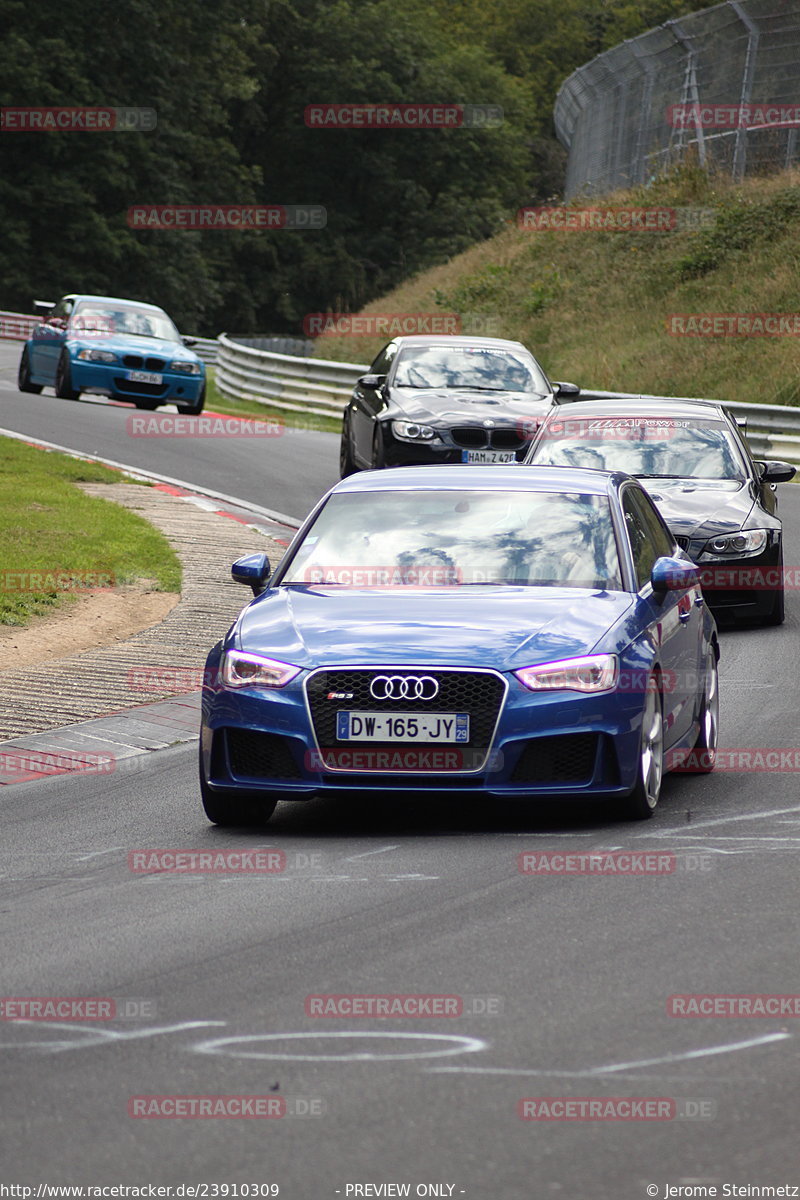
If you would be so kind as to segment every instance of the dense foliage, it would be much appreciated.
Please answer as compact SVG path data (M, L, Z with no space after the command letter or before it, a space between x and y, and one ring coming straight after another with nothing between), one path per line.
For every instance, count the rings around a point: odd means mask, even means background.
M517 205L552 196L559 188L564 155L553 136L551 114L557 86L570 71L603 49L694 6L669 0L510 0L495 8L480 0L195 0L190 6L173 0L65 0L56 9L19 0L0 0L0 106L114 105L150 107L157 111L157 129L148 132L0 133L0 308L29 311L32 299L77 290L136 297L164 305L183 329L212 335L220 330L300 333L304 313L330 309L355 310L416 270L438 262L496 231ZM125 216L132 204L319 204L327 209L327 226L317 231L167 231L130 229ZM499 128L331 131L306 127L306 105L339 102L452 102L499 105L506 117Z

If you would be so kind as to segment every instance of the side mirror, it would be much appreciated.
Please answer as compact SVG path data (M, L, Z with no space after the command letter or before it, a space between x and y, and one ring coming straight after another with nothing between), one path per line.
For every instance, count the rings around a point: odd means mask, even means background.
M553 381L556 395L560 397L576 397L580 394L581 390L579 386L569 382L559 382Z
M266 554L262 553L255 553L236 560L232 566L231 573L233 580L238 583L251 587L254 596L260 595L266 588L267 582L271 574L271 567Z
M182 336L181 340L184 345L190 348L197 344L197 339L193 337L187 336Z
M376 374L366 374L358 379L358 385L362 387L376 390L385 384L387 376Z
M762 480L772 483L788 482L796 475L796 468L790 464L786 462L778 460L771 460L769 461L757 461L756 465L760 470Z
M663 597L668 591L683 591L700 583L699 570L694 564L678 558L662 556L653 564L650 581L654 593Z

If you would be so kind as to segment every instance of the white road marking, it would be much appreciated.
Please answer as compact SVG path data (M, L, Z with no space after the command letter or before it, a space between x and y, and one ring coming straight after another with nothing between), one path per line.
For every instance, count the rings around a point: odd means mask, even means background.
M655 1065L673 1065L680 1062L720 1055L788 1039L793 1035L783 1032L776 1032L743 1041L720 1046L678 1053L654 1058L602 1066L572 1071L524 1068L460 1067L432 1068L431 1070L439 1072L460 1072L517 1076L548 1076L568 1078L598 1077Z
M399 849L399 844L395 845L390 845L379 849L366 852L345 858L344 861L355 861L362 858L385 853L388 852Z
M800 805L788 808L717 818L705 821L691 821L693 830L746 821L760 820L790 814L800 814ZM677 827L672 829L667 829L646 834L633 835L639 837L648 837L661 838L681 836Z
M396 1061L423 1058L446 1057L458 1054L478 1052L487 1048L487 1043L477 1038L455 1035L382 1031L341 1031L327 1032L278 1033L253 1035L215 1039L196 1044L192 1048L195 1052L200 1053L250 1059L322 1062ZM443 1049L428 1050L402 1054L377 1054L368 1052L344 1054L306 1054L263 1052L233 1051L226 1048L236 1043L307 1040L326 1041L330 1039L387 1039L405 1041L430 1041L451 1043Z
M100 1027L77 1025L73 1022L46 1022L24 1019L15 1019L8 1023L12 1025L34 1025L39 1028L66 1029L72 1034L86 1035L87 1041L41 1041L9 1043L0 1043L0 1050L37 1049L52 1053L75 1049L82 1049L115 1042L135 1040L163 1034L213 1026L225 1026L228 1022L220 1020L196 1021L184 1022L172 1025L124 1031L105 1029Z

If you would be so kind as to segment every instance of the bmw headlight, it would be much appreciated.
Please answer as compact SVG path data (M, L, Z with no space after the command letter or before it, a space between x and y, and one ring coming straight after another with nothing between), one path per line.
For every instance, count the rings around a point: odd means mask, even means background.
M618 677L618 661L615 654L601 654L579 657L526 667L514 671L515 676L531 691L566 690L588 693L609 691L615 688Z
M755 529L751 530L741 530L735 533L724 535L711 539L706 543L699 557L699 561L707 561L719 558L747 556L756 554L762 551L767 544L768 532L764 529Z
M398 420L392 420L392 429L395 436L403 440L412 441L427 441L436 437L436 430L428 425Z
M79 360L96 362L111 363L116 363L118 360L117 355L109 351L91 348L80 349L76 356Z
M251 686L260 687L279 688L285 686L301 672L300 667L252 654L230 650L225 654L222 672L223 685L232 688L238 688Z
M200 375L202 371L201 366L197 363L189 361L177 360L170 363L170 369L172 372L189 375Z

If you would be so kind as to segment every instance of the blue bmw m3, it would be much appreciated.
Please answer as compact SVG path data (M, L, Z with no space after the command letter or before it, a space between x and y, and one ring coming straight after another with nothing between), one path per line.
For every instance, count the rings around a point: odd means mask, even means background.
M74 294L62 297L23 345L18 374L19 391L37 394L46 386L52 386L59 398L75 400L84 392L105 395L117 400L130 401L139 409L153 410L162 404L174 403L182 413L198 415L204 407L206 394L206 367L190 346L192 339L183 339L166 313L155 305L109 297Z
M206 815L218 825L250 825L266 822L278 802L344 792L466 792L531 801L564 795L619 801L632 819L652 816L666 769L710 771L715 763L718 721L718 643L715 623L703 600L696 569L679 548L642 485L626 474L579 469L448 465L362 472L340 482L321 500L298 532L273 575L265 554L251 555L233 564L233 579L250 586L256 595L206 661L200 752L200 784Z

